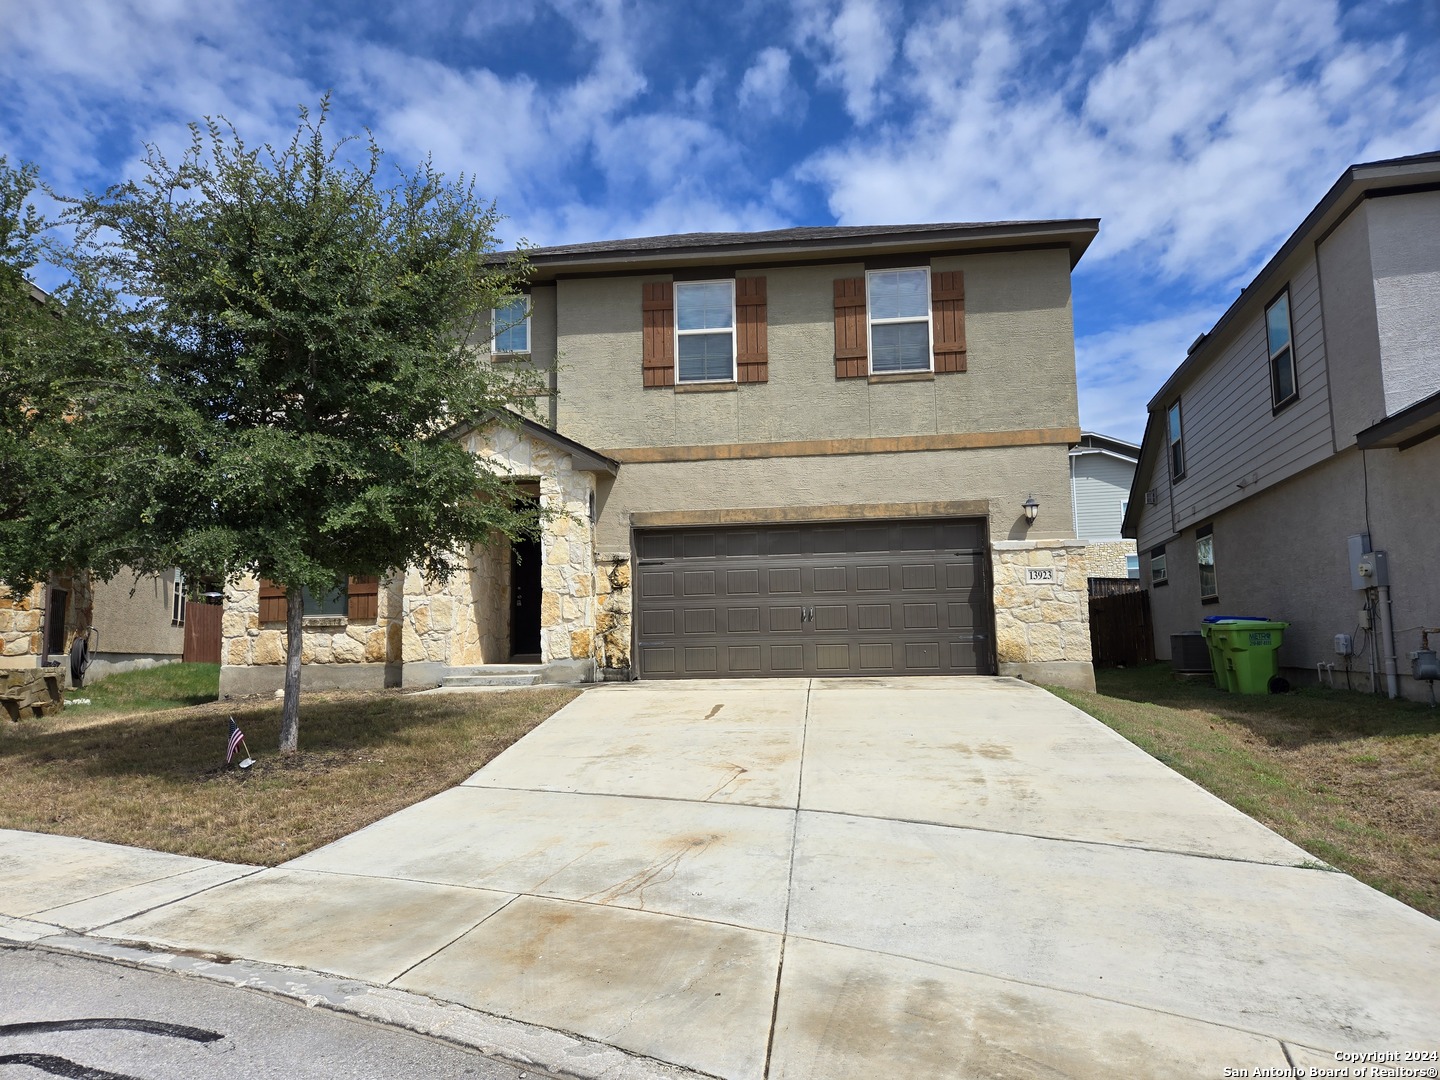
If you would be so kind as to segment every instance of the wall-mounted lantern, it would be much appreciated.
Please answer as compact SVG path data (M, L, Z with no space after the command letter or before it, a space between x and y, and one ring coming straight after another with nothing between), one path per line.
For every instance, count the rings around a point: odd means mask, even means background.
M1030 494L1025 501L1023 505L1024 514L1026 519L1027 525L1034 523L1038 514L1039 504L1034 495Z

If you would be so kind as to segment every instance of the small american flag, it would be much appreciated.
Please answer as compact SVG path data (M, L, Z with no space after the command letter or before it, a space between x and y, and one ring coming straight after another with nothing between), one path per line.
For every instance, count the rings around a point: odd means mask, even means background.
M229 764L232 760L236 751L244 740L243 733L236 723L232 715L230 719L229 735L226 758L226 763Z

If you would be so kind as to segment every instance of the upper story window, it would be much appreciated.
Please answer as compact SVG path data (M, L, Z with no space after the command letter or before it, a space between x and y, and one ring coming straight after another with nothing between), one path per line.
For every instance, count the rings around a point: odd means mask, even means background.
M1272 389L1272 408L1278 410L1298 398L1288 287L1266 308L1265 317L1270 374Z
M1181 404L1178 398L1169 408L1167 414L1167 429L1169 450L1170 473L1172 484L1184 477L1185 465Z
M869 271L866 276L870 347L870 371L877 374L931 370L930 280L928 268Z
M674 290L676 339L676 374L678 383L735 381L735 283L733 279L721 281L675 283Z
M528 298L522 297L494 310L492 330L492 352L497 355L526 354L530 353L530 314Z

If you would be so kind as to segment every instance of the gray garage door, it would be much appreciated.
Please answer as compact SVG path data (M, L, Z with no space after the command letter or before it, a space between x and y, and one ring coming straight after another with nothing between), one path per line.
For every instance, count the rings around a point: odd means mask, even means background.
M991 674L991 602L986 571L984 520L960 519L640 530L635 533L636 628L639 675L645 678L721 676Z

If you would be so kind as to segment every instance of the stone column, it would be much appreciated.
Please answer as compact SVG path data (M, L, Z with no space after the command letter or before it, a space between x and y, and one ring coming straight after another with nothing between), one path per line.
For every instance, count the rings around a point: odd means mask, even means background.
M1087 563L1084 542L1069 540L1039 540L1031 541L996 541L992 545L998 674L1076 689L1095 690L1088 617Z

